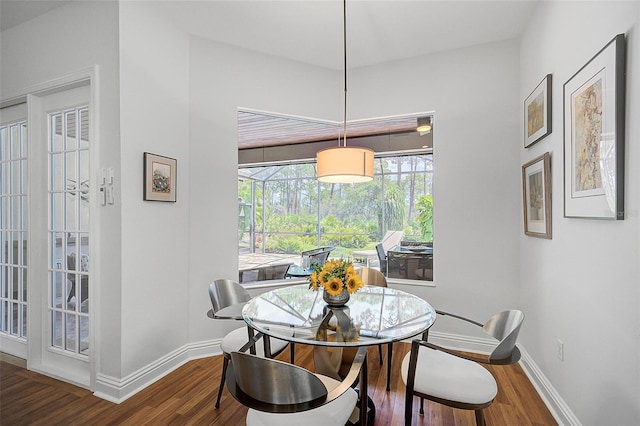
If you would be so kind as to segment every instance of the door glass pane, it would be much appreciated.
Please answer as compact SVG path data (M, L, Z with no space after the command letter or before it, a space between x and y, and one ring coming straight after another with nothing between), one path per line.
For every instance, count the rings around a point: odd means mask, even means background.
M62 308L62 301L66 294L66 277L64 273L60 272L55 272L53 275L53 281L52 302L52 306L56 308Z
M76 230L78 225L77 218L78 214L77 213L77 197L75 191L71 193L67 193L66 202L66 224L64 229L69 230Z
M64 230L65 194L63 193L54 193L51 197L51 201L52 229L56 231L60 231Z
M76 338L77 322L77 316L71 313L67 313L66 318L65 349L66 349L72 352L77 352L77 342Z
M52 154L51 159L51 167L52 189L54 191L65 191L66 187L64 180L64 173L61 172L64 170L65 153L58 153L56 154Z
M8 328L7 309L7 302L2 300L0 300L0 332L5 333L8 331L7 326Z
M52 322L52 346L60 348L62 347L62 338L63 320L62 322L63 317L61 312L57 311L53 311L52 314L53 319Z
M15 160L20 158L20 129L18 125L14 125L10 127L10 159Z
M22 326L21 336L26 336L27 334L27 306L26 304L22 304L22 320L23 318Z
M74 110L65 113L66 141L66 150L75 150L78 148L77 139L77 112Z
M18 321L19 305L16 303L12 303L10 304L11 308L11 334L15 336L16 335L18 334L18 330L19 320Z
M80 321L80 353L88 355L89 343L89 339L88 341L89 334L88 330L89 326L89 318L83 315L79 317Z
M55 114L51 116L51 126L50 133L52 134L50 146L52 152L61 152L64 148L64 140L62 137L62 114Z

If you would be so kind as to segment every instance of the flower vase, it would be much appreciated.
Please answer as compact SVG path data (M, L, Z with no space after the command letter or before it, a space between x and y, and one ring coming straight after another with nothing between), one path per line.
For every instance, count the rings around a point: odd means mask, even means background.
M323 293L323 298L327 305L333 307L339 307L344 305L348 302L350 298L350 294L345 286L340 294L334 296L330 294L325 290Z

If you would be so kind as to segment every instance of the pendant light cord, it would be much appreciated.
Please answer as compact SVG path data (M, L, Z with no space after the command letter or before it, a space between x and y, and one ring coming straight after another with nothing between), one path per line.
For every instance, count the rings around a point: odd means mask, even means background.
M344 128L344 132L343 139L345 148L347 145L347 82L347 33L346 0L343 0L343 36L344 58L344 118L343 122Z

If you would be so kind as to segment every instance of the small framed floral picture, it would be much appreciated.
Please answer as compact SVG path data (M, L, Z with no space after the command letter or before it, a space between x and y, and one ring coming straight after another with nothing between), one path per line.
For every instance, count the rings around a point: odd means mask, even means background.
M527 235L541 238L552 239L551 216L551 191L550 168L550 155L548 152L530 161L522 166L523 209L524 217L524 233Z
M548 74L544 78L527 98L524 102L524 127L525 131L524 138L524 147L528 148L551 133L552 129L552 75Z
M155 201L176 202L176 182L177 160L175 159L146 152L144 154L144 184L143 199L147 201Z

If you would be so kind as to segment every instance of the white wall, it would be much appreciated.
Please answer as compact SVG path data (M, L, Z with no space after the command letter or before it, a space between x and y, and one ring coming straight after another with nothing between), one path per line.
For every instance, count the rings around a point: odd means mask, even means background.
M99 223L98 233L91 236L101 241L98 253L91 253L91 266L101 265L100 271L92 270L92 289L99 291L99 297L93 298L94 319L100 339L96 341L97 370L112 375L120 375L120 322L121 318L120 295L120 221L119 183L120 157L118 39L118 2L75 2L1 33L0 100L26 95L36 88L40 89L47 86L49 82L97 66L98 78L93 82L97 87L97 122L93 124L97 140L99 167L113 167L116 174L116 204L92 212L92 221ZM91 190L97 193L96 180Z
M189 214L191 193L199 194L198 188L194 192L190 186L189 113L189 38L187 34L174 28L163 18L154 13L153 2L122 2L120 8L121 136L120 140L122 155L122 236L122 377L131 374L186 344L188 340L189 294ZM177 203L143 201L143 151L177 159Z
M214 279L238 277L237 242L237 109L241 107L334 120L341 116L340 102L342 90L339 73L195 38L191 42L191 151L190 168L192 187L190 218L190 300L191 342L219 338L235 324L221 325L208 319L205 314L210 307L208 296L208 286Z
M518 279L518 247L520 199L519 129L520 113L518 66L518 46L516 41L507 41L458 50L356 70L350 73L350 116L355 119L420 111L434 111L434 245L438 254L434 259L434 281L437 287L408 287L404 289L426 298L436 308L465 314L480 321L501 310L517 307ZM457 329L445 319L439 319L434 327L436 331L466 333L468 329Z
M553 74L553 133L529 149L521 148L519 160L523 163L546 152L552 155L552 208L553 240L543 240L524 236L520 229L521 265L521 304L527 316L521 340L525 348L580 421L590 425L631 425L640 422L640 395L639 294L640 274L638 269L640 238L638 194L640 189L640 128L636 118L640 112L640 35L637 27L639 12L639 2L542 2L522 39L520 49L520 99L524 99L548 72ZM618 33L627 33L627 82L625 203L627 216L624 221L607 221L563 218L563 84ZM565 359L562 363L557 356L557 339L564 341ZM522 136L516 139L522 146Z

